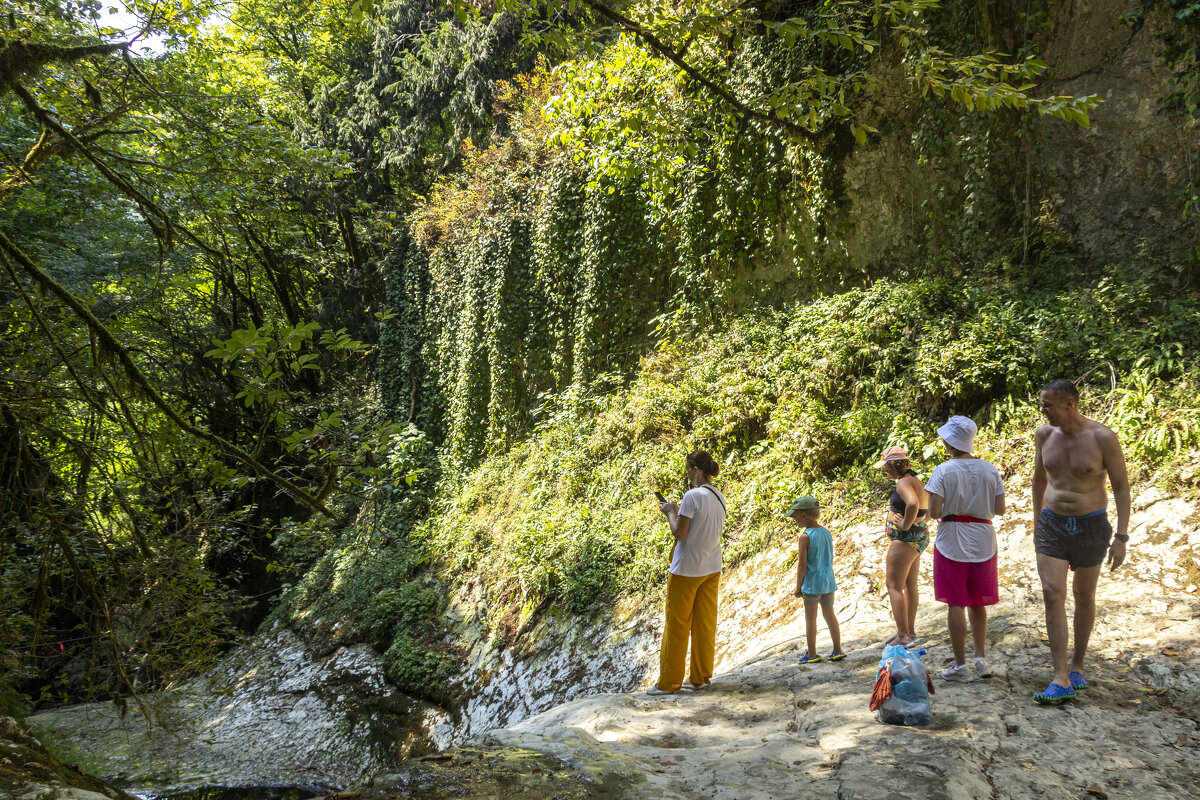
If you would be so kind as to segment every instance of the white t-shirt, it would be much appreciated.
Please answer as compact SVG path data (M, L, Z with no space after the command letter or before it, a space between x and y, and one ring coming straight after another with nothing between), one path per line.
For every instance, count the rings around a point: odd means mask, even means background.
M989 462L975 458L959 458L944 462L934 469L925 488L931 494L936 494L944 498L942 516L962 515L991 520L994 515L995 498L1004 493L1002 480L996 468ZM942 556L958 562L980 562L989 560L997 551L995 530L992 524L954 521L938 523L935 547Z
M723 566L720 539L726 516L723 496L711 484L689 490L683 497L677 515L687 517L692 520L685 540L677 542L669 571L674 574L686 577L701 577L720 572Z

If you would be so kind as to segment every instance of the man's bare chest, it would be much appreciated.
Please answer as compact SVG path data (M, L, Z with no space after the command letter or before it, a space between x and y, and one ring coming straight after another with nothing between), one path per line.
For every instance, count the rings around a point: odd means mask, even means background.
M1103 454L1093 436L1083 436L1067 437L1055 432L1050 436L1043 449L1043 462L1051 477L1073 482L1087 482L1104 476Z

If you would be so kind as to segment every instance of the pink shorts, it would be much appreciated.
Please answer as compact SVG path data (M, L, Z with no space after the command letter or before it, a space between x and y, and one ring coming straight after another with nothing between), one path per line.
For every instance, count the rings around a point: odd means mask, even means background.
M998 554L994 554L989 560L981 562L961 562L952 560L942 555L934 546L933 572L935 599L948 605L966 607L995 605L998 601L998 584L997 561Z

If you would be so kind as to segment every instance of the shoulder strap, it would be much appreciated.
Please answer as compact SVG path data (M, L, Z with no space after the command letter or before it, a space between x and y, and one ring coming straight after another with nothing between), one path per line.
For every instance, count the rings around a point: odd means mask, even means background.
M711 486L707 484L703 484L701 488L707 489L719 502L722 506L723 510L727 515L727 508L725 502L721 498L721 497Z

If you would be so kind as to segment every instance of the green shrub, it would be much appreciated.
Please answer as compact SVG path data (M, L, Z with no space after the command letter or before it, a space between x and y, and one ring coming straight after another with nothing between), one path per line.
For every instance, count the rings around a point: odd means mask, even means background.
M576 610L622 593L655 593L661 586L672 539L651 495L657 489L677 497L684 491L683 456L697 446L711 450L723 467L717 482L730 503L725 545L726 561L735 562L791 535L779 515L795 493L821 496L829 518L857 519L886 502L887 483L871 465L884 445L903 444L925 469L940 458L934 429L951 413L971 414L981 426L981 451L1012 464L1030 459L1038 388L1049 379L1064 375L1080 381L1088 411L1118 430L1135 474L1146 477L1173 459L1184 459L1200 440L1200 413L1194 401L1197 376L1188 370L1200 346L1200 299L1171 267L1148 262L1133 268L1109 268L1039 292L988 273L975 280L880 281L871 287L797 304L788 314L762 310L732 321L710 337L667 342L644 361L628 387L614 391L605 382L543 397L535 435L506 453L492 456L458 485L446 485L422 531L427 557L483 578L491 595L524 609L550 604Z
M453 703L454 693L450 682L455 670L455 661L450 654L431 649L426 642L417 637L402 633L396 637L384 656L386 673L390 681L400 690L411 696L427 700L447 707Z
M401 633L412 633L427 629L433 624L439 604L438 594L423 588L415 582L406 582L395 588L385 589L369 601L365 612L364 627L374 641L386 643Z

